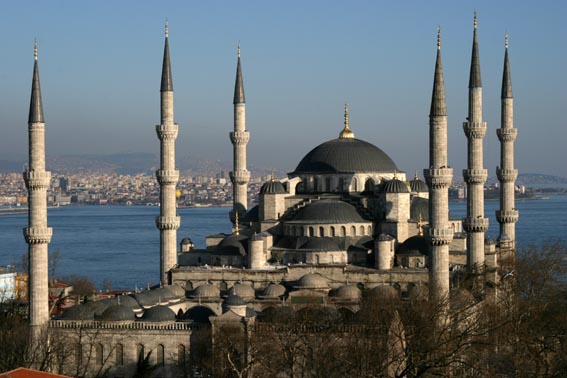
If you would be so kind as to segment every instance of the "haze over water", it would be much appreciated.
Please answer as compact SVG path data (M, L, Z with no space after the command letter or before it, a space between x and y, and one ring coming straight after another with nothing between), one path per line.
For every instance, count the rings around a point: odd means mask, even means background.
M159 279L159 233L155 226L154 220L159 211L157 207L133 206L71 206L50 209L48 223L54 230L50 251L60 250L60 260L56 269L56 276L66 276L74 274L88 276L101 288L103 280L109 280L114 288L146 287L148 283L155 284ZM552 196L546 200L516 201L516 207L520 212L520 218L517 224L517 236L520 249L533 242L539 244L545 241L560 240L567 244L567 196ZM178 234L179 240L189 235L198 247L204 247L204 236L220 232L230 233L231 227L228 217L229 207L212 207L208 208L189 208L177 209L182 221ZM27 224L27 215L0 216L0 265L15 264L19 267L27 248L21 230ZM494 212L499 206L499 201L486 201L485 211L490 220L490 228L486 235L496 239L498 235L498 224L494 217ZM450 205L452 218L462 218L466 212L466 201L452 201Z

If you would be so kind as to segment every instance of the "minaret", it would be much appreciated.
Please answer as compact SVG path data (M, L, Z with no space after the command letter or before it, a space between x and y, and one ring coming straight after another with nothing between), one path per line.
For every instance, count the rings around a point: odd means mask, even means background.
M161 124L156 126L157 135L160 141L160 169L156 171L157 180L160 185L160 215L156 219L156 225L160 232L160 283L169 284L168 273L177 263L177 230L180 225L180 218L176 213L176 186L179 176L179 172L175 166L175 140L178 134L178 126L174 121L174 108L173 89L168 40L168 25L166 20L165 29L165 41L161 83Z
M484 215L484 187L487 177L487 170L483 168L483 139L486 133L487 125L482 116L482 88L478 47L477 28L477 17L475 11L474 20L474 32L470 73L469 88L469 106L467 122L463 123L464 132L468 140L468 169L463 170L463 175L467 188L467 216L463 221L463 227L467 233L467 260L469 270L474 271L482 270L484 266L484 238L489 224L488 220Z
M496 171L500 184L500 210L496 211L496 218L500 224L500 234L499 239L504 240L503 236L507 236L514 246L515 242L515 224L519 218L519 214L514 205L515 197L514 188L518 172L514 167L514 144L517 134L517 130L514 126L513 121L513 99L510 68L508 53L508 36L506 33L505 40L505 53L501 97L501 128L496 130L499 139L501 144L501 162L500 166Z
M52 235L52 229L47 226L47 190L50 184L51 173L45 170L45 128L40 85L38 61L38 48L36 42L34 48L34 67L28 124L29 128L29 167L23 174L28 193L28 227L23 230L28 247L29 261L29 313L30 325L34 334L46 326L49 319L48 291L48 248Z
M447 142L447 114L443 72L441 56L440 35L440 30L438 30L437 45L437 53L429 121L430 135L430 146L429 169L424 169L424 175L429 188L429 230L427 235L431 253L429 273L430 287L429 292L432 299L446 300L450 289L449 266L449 246L453 237L453 232L449 225L449 212L448 189L452 181L453 171L448 165Z
M238 211L241 218L244 216L247 209L247 190L250 174L246 166L246 157L247 153L246 148L250 135L246 128L246 119L245 98L240 57L240 43L238 43L237 55L238 55L234 97L233 101L234 107L234 131L229 133L230 139L233 145L233 171L229 173L233 186L233 209L231 215L231 219L234 224L234 212Z

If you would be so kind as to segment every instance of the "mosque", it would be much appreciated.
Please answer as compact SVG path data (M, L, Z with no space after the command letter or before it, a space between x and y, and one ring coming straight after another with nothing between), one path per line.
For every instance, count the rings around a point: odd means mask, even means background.
M204 324L217 330L220 324L232 324L250 331L266 311L284 305L296 310L307 306L322 305L347 314L356 314L364 293L377 290L403 299L424 291L432 301L449 296L455 271L467 271L482 277L486 285L498 286L498 267L503 258L515 254L515 223L519 216L514 206L514 190L517 171L514 167L514 142L517 132L513 124L513 100L506 38L501 100L502 122L496 132L501 148L501 163L496 172L501 185L500 209L495 213L501 229L497 242L484 238L489 225L484 213L484 186L488 173L483 164L483 141L487 128L482 113L482 88L476 18L475 14L469 86L469 108L463 130L468 142L468 167L462 172L467 188L467 216L463 219L450 219L448 191L454 174L447 157L447 114L439 33L429 120L429 163L424 163L423 180L416 174L411 180L382 149L357 137L349 122L349 109L345 104L343 129L337 127L337 138L321 143L300 159L297 167L283 180L271 179L261 187L258 205L248 207L247 194L250 173L247 169L246 152L251 133L246 127L246 102L239 46L234 96L234 130L229 134L234 150L234 168L230 175L233 186L232 233L208 236L204 249L196 248L189 237L183 238L178 249L177 234L181 219L176 212L176 184L180 175L175 166L175 140L179 131L174 119L174 98L167 25L161 79L161 121L156 130L161 148L160 169L155 173L161 189L160 215L155 219L160 237L160 286L151 290L75 306L57 318L50 318L48 304L47 249L53 231L47 224L46 194L51 174L45 170L44 123L36 46L29 120L30 162L24 177L29 193L29 225L24 231L30 254L30 323L33 329L72 339L76 347L68 372L83 369L94 374L105 365L114 376L132 376L132 366L150 350L153 364L166 366L183 364Z

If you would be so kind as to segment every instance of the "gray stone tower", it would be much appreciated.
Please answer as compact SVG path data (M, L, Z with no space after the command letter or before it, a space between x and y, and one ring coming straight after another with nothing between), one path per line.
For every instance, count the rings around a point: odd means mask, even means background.
M463 123L464 132L468 140L468 169L463 170L463 175L467 188L467 216L463 221L463 227L467 233L467 255L468 268L472 271L482 270L484 266L484 238L489 224L488 220L484 215L484 187L487 177L487 171L483 166L483 139L486 133L487 125L482 119L482 88L478 47L477 28L477 17L475 11L474 20L474 32L470 73L469 88L469 104L467 121Z
M246 161L247 157L246 147L250 137L249 133L246 129L246 119L245 98L240 57L240 42L238 45L238 55L234 97L233 101L234 107L234 131L230 133L230 139L233 145L233 170L230 174L231 181L233 185L233 209L231 214L231 218L234 224L234 214L237 210L240 217L243 218L247 208L247 193L248 183L250 179L250 173L247 169Z
M430 146L429 169L424 169L424 175L429 188L429 212L430 216L429 231L427 236L430 246L431 255L429 272L430 288L430 297L443 300L447 298L450 286L449 267L449 246L453 237L453 232L449 225L448 189L452 181L453 171L448 165L447 142L447 112L440 44L440 31L438 31L437 52L429 122L430 128Z
M48 248L52 235L52 228L47 227L47 190L50 184L51 173L45 170L45 125L43 113L38 64L38 50L36 41L34 48L34 66L31 97L28 123L29 127L29 167L23 174L28 193L28 227L23 230L28 247L29 261L29 313L30 325L34 334L47 324L49 319L48 290Z
M168 271L177 264L177 230L180 225L180 218L176 213L176 186L179 176L179 172L175 166L175 140L178 134L178 126L174 121L174 108L173 89L168 40L168 25L166 21L165 30L165 41L161 83L161 124L156 126L157 135L160 141L160 169L156 171L157 180L160 185L160 215L156 219L156 225L160 232L160 283L169 284Z
M517 130L514 126L513 121L513 99L510 68L508 53L508 36L506 33L505 42L505 53L501 97L501 128L496 130L499 139L501 144L501 162L496 171L500 184L500 208L496 213L496 218L500 224L500 231L499 240L505 240L507 235L513 246L515 243L515 224L519 218L519 214L514 205L515 197L514 188L518 172L514 167L514 144L517 134Z

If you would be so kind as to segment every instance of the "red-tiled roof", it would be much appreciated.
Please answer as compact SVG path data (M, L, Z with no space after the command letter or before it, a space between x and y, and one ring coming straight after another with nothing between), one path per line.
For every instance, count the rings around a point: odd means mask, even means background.
M67 376L57 374L53 374L45 372L24 368L17 368L17 369L4 373L0 373L0 378L71 378Z

